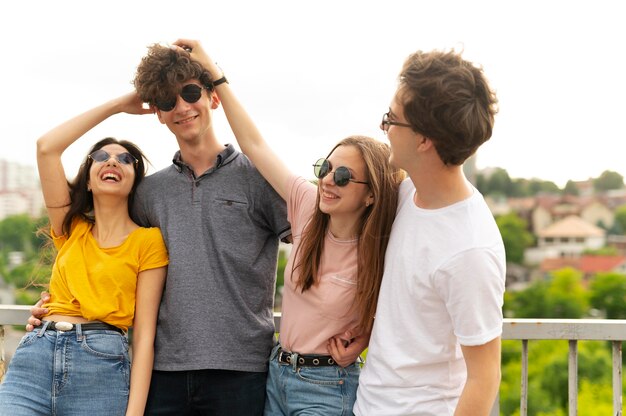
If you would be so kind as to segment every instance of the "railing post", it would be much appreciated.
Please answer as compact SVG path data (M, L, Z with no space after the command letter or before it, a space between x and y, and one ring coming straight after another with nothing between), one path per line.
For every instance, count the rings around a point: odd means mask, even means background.
M578 387L577 364L577 340L569 340L569 348L568 371L568 412L569 416L577 416L577 403Z
M622 341L612 341L612 347L613 375L612 379L613 383L613 415L618 416L622 416Z
M527 338L522 340L521 377L521 383L520 406L520 416L527 416L528 386L528 342Z

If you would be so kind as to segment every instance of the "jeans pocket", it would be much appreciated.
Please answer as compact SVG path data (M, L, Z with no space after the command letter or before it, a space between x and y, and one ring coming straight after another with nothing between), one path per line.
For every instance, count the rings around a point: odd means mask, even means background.
M310 383L320 385L331 385L333 386L343 384L343 380L338 371L338 367L333 366L331 367L301 367L297 369L296 375L298 379Z
M37 339L38 331L39 330L34 330L30 332L28 332L23 336L18 344L17 348L25 347L31 344Z
M118 334L88 331L90 332L83 333L83 339L81 343L81 348L92 355L103 358L121 360L128 359L128 344L124 336Z

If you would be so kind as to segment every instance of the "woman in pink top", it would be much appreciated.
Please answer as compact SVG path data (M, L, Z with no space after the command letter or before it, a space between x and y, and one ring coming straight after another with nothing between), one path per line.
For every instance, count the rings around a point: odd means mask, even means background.
M50 279L50 297L44 307L43 319L28 320L36 327L23 337L10 364L5 380L0 386L0 415L82 414L87 415L143 415L152 372L156 321L168 263L167 251L159 228L140 228L130 217L129 208L135 191L145 174L144 156L138 147L130 142L106 138L93 145L80 167L75 179L68 183L61 159L66 148L110 115L122 112L133 114L149 113L134 92L100 105L54 128L37 141L37 161L44 199L48 213L53 241L58 250ZM132 372L129 358L127 328L133 325L133 355Z
M267 387L266 415L298 414L305 411L326 415L352 414L360 368L357 358L367 345L373 321L383 268L384 255L396 208L398 186L404 176L403 172L391 167L388 162L390 152L388 145L367 137L351 136L338 143L326 157L315 161L314 174L319 180L317 186L305 179L294 175L268 145L237 99L228 83L223 83L215 88L241 148L271 185L287 202L289 220L292 226L293 247L285 272L280 341L271 354ZM180 40L173 44L190 51L192 58L202 63L215 79L222 77L222 72L203 50L198 41Z

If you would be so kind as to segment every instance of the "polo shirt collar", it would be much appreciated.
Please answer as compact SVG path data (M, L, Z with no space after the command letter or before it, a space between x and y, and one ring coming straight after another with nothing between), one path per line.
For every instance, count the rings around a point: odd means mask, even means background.
M224 150L217 155L216 161L214 165L214 169L217 169L226 164L230 163L236 156L238 152L232 144L229 143L225 145ZM177 170L181 173L184 168L188 170L193 171L190 165L183 161L181 156L180 149L175 154L172 161Z

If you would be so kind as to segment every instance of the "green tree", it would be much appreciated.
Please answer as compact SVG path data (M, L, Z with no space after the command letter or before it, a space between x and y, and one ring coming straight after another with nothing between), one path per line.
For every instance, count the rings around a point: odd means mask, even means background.
M46 219L34 219L24 213L19 215L9 216L0 222L0 251L6 254L11 251L21 251L26 253L28 257L37 254L38 250L46 239L37 235L37 231Z
M496 194L503 195L507 196L511 194L512 181L507 171L501 168L496 168L489 176L486 181L487 194Z
M614 212L615 218L614 227L618 225L617 229L622 231L622 234L626 229L626 205L622 205L622 206L617 207Z
M516 292L505 292L505 302L504 306L505 312L508 311L507 315L511 315L516 318L544 318L549 316L547 295L550 283L545 280L537 280L528 285L526 289Z
M529 195L533 196L540 193L544 193L557 194L561 192L559 187L555 183L551 181L547 181L534 178L528 182Z
M552 273L549 279L535 281L522 291L512 293L510 297L505 298L505 312L517 318L551 318L578 319L588 314L588 294L582 283L582 274L577 270L570 268L565 268Z
M568 180L563 190L563 194L568 195L575 195L575 196L579 195L579 190L574 181L570 180Z
M533 235L527 230L527 222L514 213L510 213L496 217L496 222L502 236L506 251L506 261L522 265L524 258L524 251L534 243Z
M599 192L617 189L622 189L624 186L624 179L622 175L614 171L606 170L599 177L594 179L593 182L594 189Z
M592 280L590 284L590 302L591 306L604 312L607 319L626 319L626 275L615 273L598 273Z
M549 315L544 317L548 318L581 319L588 311L588 300L586 291L582 284L582 273L572 268L566 268L552 272L552 280L548 289L547 296L548 303L547 307Z

